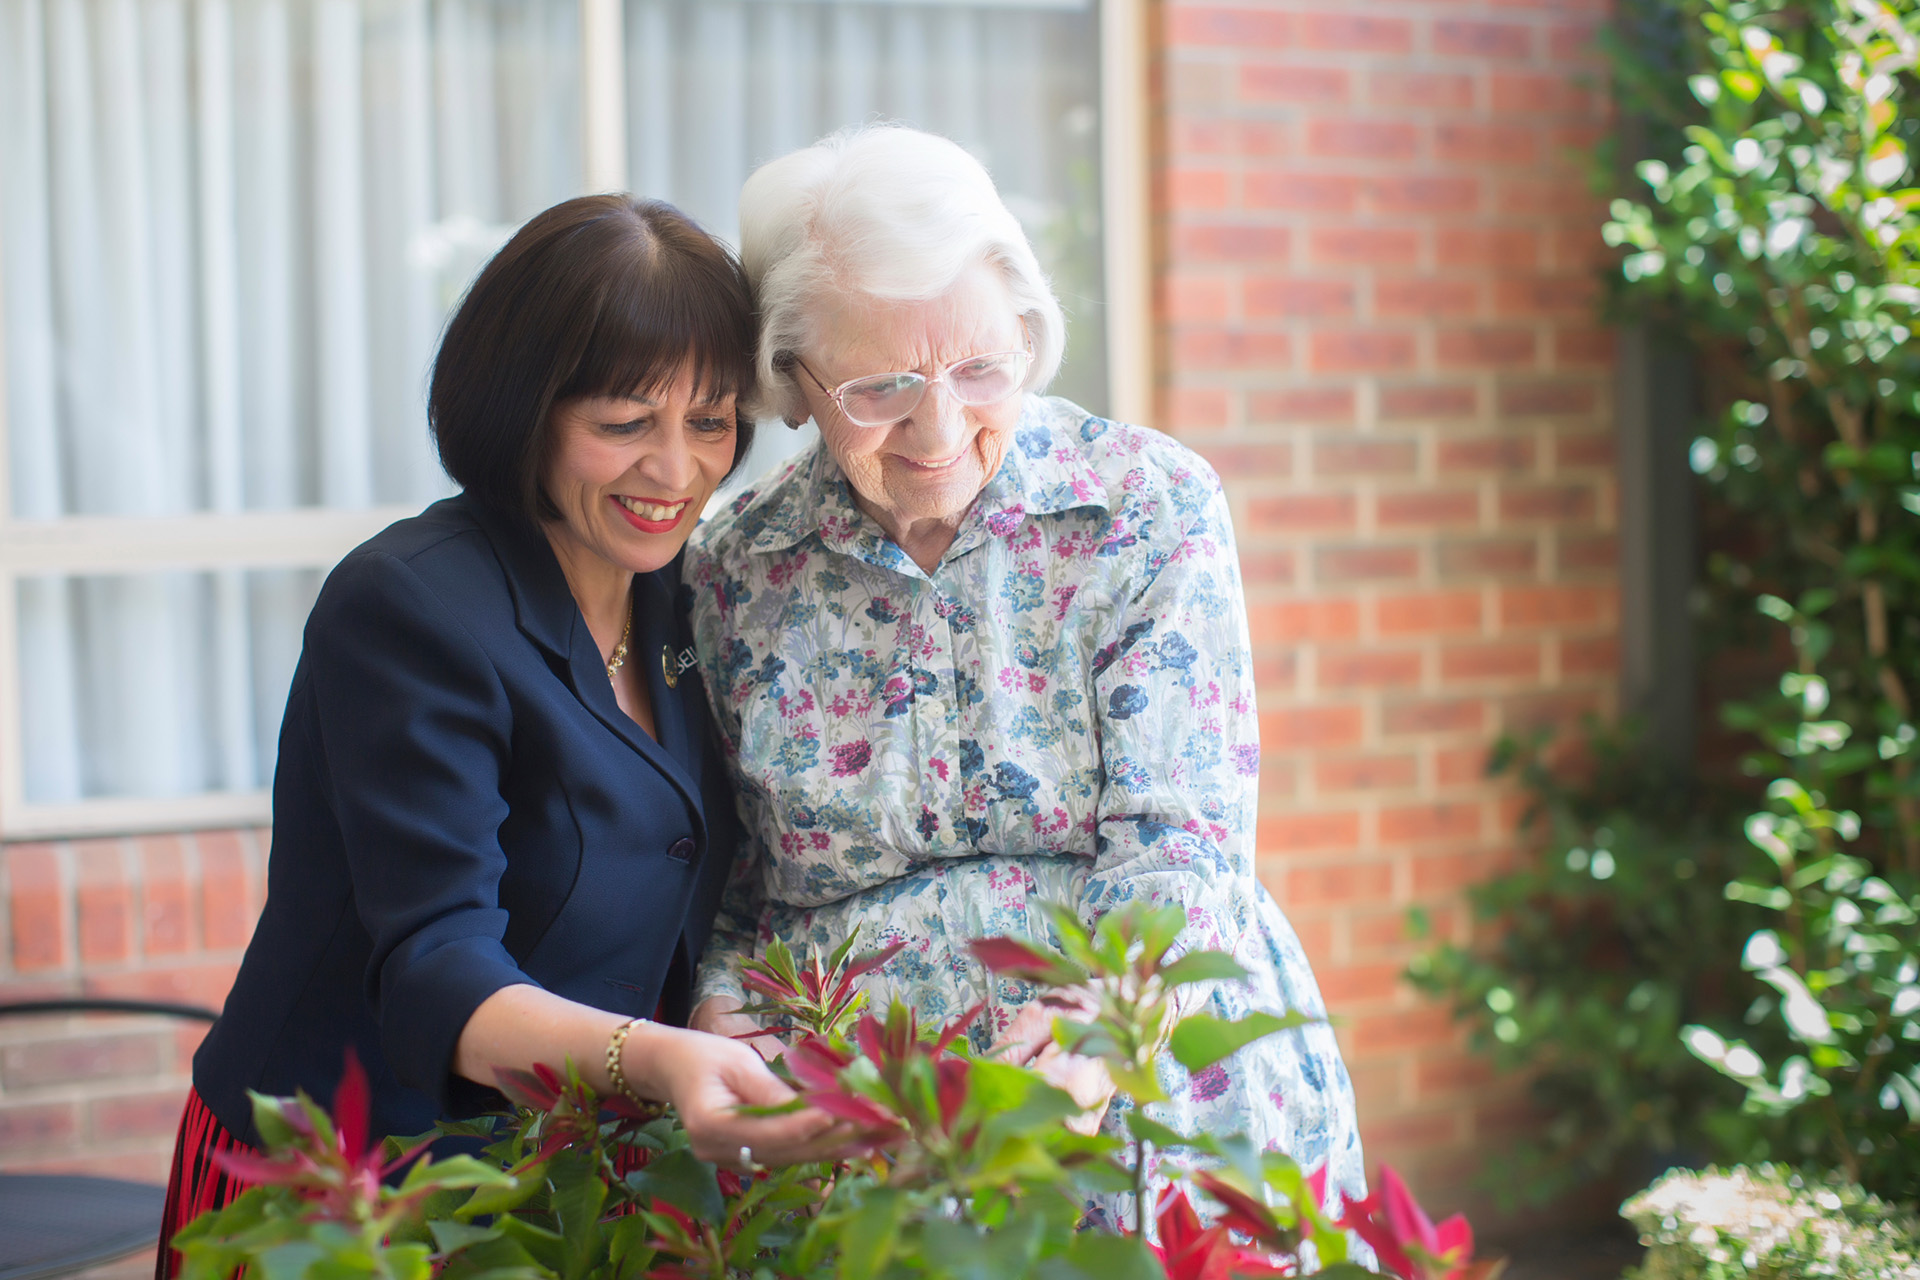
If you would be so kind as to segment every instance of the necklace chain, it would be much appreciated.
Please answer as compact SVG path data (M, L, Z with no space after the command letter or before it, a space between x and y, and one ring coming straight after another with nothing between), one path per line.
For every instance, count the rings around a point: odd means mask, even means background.
M606 665L606 674L611 682L627 658L631 628L631 605L621 638Z

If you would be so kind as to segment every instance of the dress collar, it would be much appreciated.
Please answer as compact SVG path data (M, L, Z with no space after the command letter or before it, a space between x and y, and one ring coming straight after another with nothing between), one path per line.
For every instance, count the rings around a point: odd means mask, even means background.
M1077 434L1089 415L1062 413L1065 402L1029 395L1001 466L971 505L946 556L961 555L991 536L1006 537L1015 532L1024 518L1089 507L1110 511L1108 491L1081 449ZM742 515L754 527L747 547L752 554L788 551L815 534L826 548L902 572L920 574L917 566L854 502L850 484L822 442L815 441L766 507Z

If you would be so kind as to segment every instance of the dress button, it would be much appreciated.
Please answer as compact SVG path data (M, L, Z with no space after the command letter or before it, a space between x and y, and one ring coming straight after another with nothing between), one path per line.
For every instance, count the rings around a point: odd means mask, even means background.
M667 851L667 855L670 859L684 863L692 862L696 849L696 843L690 838L682 838L671 845Z

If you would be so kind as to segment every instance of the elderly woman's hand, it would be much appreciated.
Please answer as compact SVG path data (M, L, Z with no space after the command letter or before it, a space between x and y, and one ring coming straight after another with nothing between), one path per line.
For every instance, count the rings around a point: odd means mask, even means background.
M773 1166L841 1158L872 1147L855 1128L815 1108L774 1116L742 1115L742 1107L775 1107L792 1101L796 1094L769 1071L761 1056L744 1043L688 1030L646 1022L628 1039L622 1060L627 1078L642 1095L667 1098L675 1107L697 1157L734 1170L757 1164Z
M1090 992L1063 990L1052 994L1053 1006L1036 1000L1023 1007L1009 1028L1006 1037L994 1047L1010 1062L1035 1068L1052 1084L1066 1091L1083 1109L1083 1114L1067 1122L1067 1127L1077 1133L1091 1134L1098 1130L1115 1088L1104 1062L1098 1058L1068 1053L1053 1038L1052 1029L1055 1018L1077 1013L1089 1017L1096 1006ZM1070 1007L1057 1007L1064 1000Z

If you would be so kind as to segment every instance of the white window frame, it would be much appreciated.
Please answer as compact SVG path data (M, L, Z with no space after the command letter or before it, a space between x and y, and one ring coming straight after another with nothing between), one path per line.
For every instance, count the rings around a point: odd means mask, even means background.
M50 520L15 520L11 508L4 327L0 327L0 839L11 840L268 825L272 816L268 790L163 798L103 798L51 805L26 799L16 583L22 576L267 569L330 569L346 552L398 519L418 513L414 506L207 514L155 518L67 517ZM1100 36L1102 207L1110 413L1120 420L1150 425L1153 391L1148 175L1146 0L1095 0ZM586 191L624 190L627 182L622 0L579 0L582 38L583 174Z

